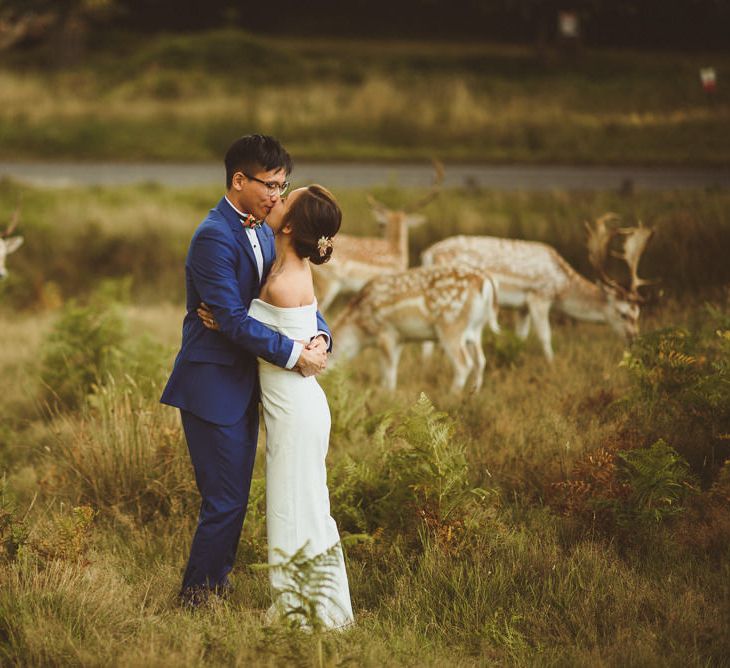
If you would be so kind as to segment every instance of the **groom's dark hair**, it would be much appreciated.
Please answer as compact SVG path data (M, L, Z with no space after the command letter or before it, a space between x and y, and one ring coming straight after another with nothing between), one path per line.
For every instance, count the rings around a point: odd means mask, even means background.
M271 136L258 134L250 134L237 139L229 148L225 155L224 161L226 169L226 187L230 189L233 176L238 170L254 176L257 172L281 168L285 170L286 176L292 172L293 164L290 155L277 139Z

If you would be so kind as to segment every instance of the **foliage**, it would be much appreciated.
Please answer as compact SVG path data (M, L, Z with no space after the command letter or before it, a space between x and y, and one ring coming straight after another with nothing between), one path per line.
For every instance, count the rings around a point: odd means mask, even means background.
M502 329L499 335L484 336L484 344L486 357L488 361L498 367L514 368L517 364L521 363L525 349L525 341L520 339L512 330Z
M701 326L693 330L675 327L660 329L638 339L626 354L622 363L629 373L633 384L633 390L627 400L634 415L650 438L662 438L671 442L702 478L705 484L709 484L730 453L730 329L726 317L717 308L708 307L706 320Z
M37 411L40 346L58 314L52 310L0 312L0 373L8 385L0 400L0 464L7 489L0 506L0 556L0 663L11 665L280 665L571 665L725 665L730 648L726 625L730 595L730 463L720 464L702 492L674 439L652 434L648 396L677 396L712 372L716 398L722 397L724 337L729 328L725 301L710 309L670 299L642 310L644 331L680 325L692 344L672 339L661 361L655 348L643 358L646 387L629 371L616 368L625 345L605 326L555 321L556 342L562 344L553 365L545 364L539 349L530 339L514 364L489 369L481 392L454 397L441 382L449 363L437 354L426 368L416 347L404 350L397 392L378 390L379 373L368 353L323 378L334 419L327 469L332 511L342 534L367 532L373 539L347 550L347 568L357 624L345 634L313 634L261 623L271 600L267 572L246 566L266 559L263 457L259 458L230 597L192 614L174 604L199 502L176 411L156 403L162 380L155 370L173 357L140 343L144 330L171 344L179 340L179 305L124 304L123 290L107 295L126 323L124 372L108 376L73 411ZM579 220L596 210L620 208L623 215L664 221L654 241L665 257L647 254L644 276L667 276L675 259L699 270L702 256L717 268L715 242L690 261L673 244L687 218L675 214L681 208L719 240L725 225L726 196L721 193L637 194L632 198L587 193L512 195L467 190L430 205L430 222L413 241L419 247L438 235L491 231L552 240L577 266L584 254ZM100 236L123 228L130 243L138 241L138 201L144 199L146 216L170 227L159 234L172 244L186 235L215 192L120 189L44 191L22 222L40 235L43 219L64 220L70 244L92 210L109 212ZM371 230L362 191L342 192L354 233ZM702 360L700 369L666 366L671 350ZM32 283L22 261L10 280ZM496 487L499 500L477 492ZM0 183L0 200L15 191ZM403 193L395 189L386 192L395 202Z
M425 393L421 393L417 402L410 407L399 423L392 430L393 441L385 461L385 467L391 481L392 490L388 502L395 511L399 506L403 511L410 506L418 509L419 513L431 515L434 522L442 524L462 515L472 502L485 500L487 491L470 484L469 469L464 445L454 440L454 423L446 413L437 411Z
M281 137L297 159L426 160L437 154L442 160L539 163L642 164L726 164L730 147L726 139L727 93L721 85L710 103L698 82L697 70L707 64L703 54L585 51L577 63L546 67L531 47L478 43L442 43L402 41L387 45L378 41L283 39L227 29L207 33L97 36L98 48L83 67L46 71L57 50L47 47L41 56L30 48L10 55L5 69L0 71L4 94L0 120L0 148L5 159L219 160L233 138L247 131L263 131ZM716 53L712 61L719 73L727 66L727 54ZM408 114L416 107L425 113ZM52 86L54 96L44 94Z
M396 534L407 541L420 543L422 528L447 550L456 549L472 510L485 502L489 492L472 484L464 445L455 439L453 422L445 413L438 411L422 392L417 402L405 409L393 408L376 417L369 438L372 449L369 457L359 462L347 457L332 470L330 487L333 507L342 525L349 530Z
M74 300L66 304L44 345L41 374L49 403L56 408L74 409L113 378L119 383L129 383L146 398L157 392L163 369L164 349L146 335L131 339L122 309L123 302L128 300L131 281L127 279L119 282L104 281L83 305Z
M685 460L672 448L660 440L649 447L625 451L611 451L603 448L591 453L575 465L569 479L552 485L558 494L554 502L565 514L608 534L616 532L625 539L636 540L637 535L686 510L685 502L691 493L696 492L695 481Z
M333 569L342 561L342 544L365 540L367 536L351 535L320 553L312 555L308 545L304 545L293 554L289 554L277 549L277 564L254 564L254 568L273 574L279 588L273 592L274 597L273 612L292 629L303 629L319 633L325 630L327 622L324 616L324 606L333 601L330 592L336 585Z
M89 542L93 522L96 512L92 507L85 505L72 507L65 513L62 505L61 512L53 516L50 524L45 529L42 535L33 538L31 545L32 551L46 561L55 559L78 560L84 556L90 547Z
M23 208L20 229L27 241L8 261L9 279L0 285L1 305L18 310L58 307L64 299L77 298L81 304L102 280L131 278L131 293L135 302L181 301L184 296L183 265L192 231L221 193L218 186L179 189L153 186L93 187L65 190L41 189L0 180L0 219L9 217L19 198L34 202L33 208ZM458 234L522 238L548 243L588 279L595 276L587 258L583 222L607 210L616 211L627 225L639 220L657 229L641 263L641 276L660 279L665 298L657 299L658 288L649 289L649 301L641 310L648 315L676 297L714 298L730 280L730 265L723 250L730 245L730 194L723 191L638 192L629 199L616 193L501 193L478 188L448 188L424 210L428 222L409 233L410 264L420 264L419 254L435 241ZM337 190L348 234L375 236L379 234L362 188ZM510 334L492 339L484 336L489 359L510 367L521 363L522 343ZM419 191L392 187L376 189L375 194L391 206L401 206L416 197ZM504 324L508 313L499 316Z
M28 540L28 528L25 521L17 516L17 505L8 493L6 477L4 475L0 480L0 564L16 558L19 551Z
M617 453L621 461L619 477L625 481L631 491L624 505L623 513L618 517L620 523L628 524L636 522L641 525L659 522L683 511L683 502L693 487L693 479L686 461L672 448L660 439L648 448L639 449Z
M95 385L100 385L108 375L121 372L123 364L123 345L126 338L124 323L119 304L108 296L105 289L100 289L85 306L71 300L64 308L53 330L47 339L44 348L41 376L47 391L47 398L58 407L76 408L92 390Z

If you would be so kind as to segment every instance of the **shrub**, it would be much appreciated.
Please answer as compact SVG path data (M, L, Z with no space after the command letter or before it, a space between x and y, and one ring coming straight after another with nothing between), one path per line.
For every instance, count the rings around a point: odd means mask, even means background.
M0 481L0 563L15 559L23 545L28 541L28 528L24 519L18 518L16 504L8 493L5 475Z
M694 331L676 327L661 329L643 336L633 343L621 364L628 370L634 388L626 401L636 422L643 425L648 440L663 439L672 443L708 486L730 453L730 330L730 324L720 310L708 307L706 324Z
M121 281L104 281L84 305L72 300L66 305L43 347L41 377L46 390L46 398L54 408L73 409L94 394L95 390L114 378L118 384L131 384L144 398L156 395L165 372L163 364L167 353L160 344L145 336L131 338L121 305L128 299L131 282L129 278Z
M616 513L619 523L626 525L647 525L660 522L683 511L685 499L694 488L694 481L687 463L677 452L660 439L649 448L631 450L617 453L620 460L619 477L628 486L630 493L624 502L617 508Z
M44 345L41 375L49 401L57 407L76 408L97 384L101 384L107 376L117 374L121 371L123 359L122 349L126 336L125 324L119 302L110 297L108 286L102 286L84 306L73 300L66 305Z
M564 513L607 534L616 532L624 537L642 532L684 511L686 498L695 490L695 480L686 461L672 448L660 439L648 448L639 448L627 451L600 449L588 455L574 466L571 478L553 485L553 489L557 494L553 501Z
M44 528L42 535L34 539L31 544L33 551L45 560L64 559L73 561L81 559L88 549L92 525L96 513L94 509L86 505L72 507L69 512L61 512L54 515L49 525Z
M334 514L347 530L395 533L411 543L421 542L422 529L447 550L454 549L464 531L472 506L482 504L488 496L487 491L472 485L464 445L454 439L454 423L447 415L436 410L426 395L422 393L419 400L405 410L394 408L378 417L370 426L372 443L371 457L358 461L348 459L332 469L329 477Z

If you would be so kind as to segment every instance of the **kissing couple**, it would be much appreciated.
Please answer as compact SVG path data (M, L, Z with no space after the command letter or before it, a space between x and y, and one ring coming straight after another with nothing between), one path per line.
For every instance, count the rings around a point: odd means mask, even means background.
M287 193L292 164L290 155L275 138L257 134L240 137L225 153L226 193L193 234L185 264L187 298L181 347L160 401L180 409L182 423L202 502L180 594L183 605L198 606L212 595L225 595L231 588L229 580L247 507L259 430L259 400L262 404L266 431L266 516L272 602L266 619L295 614L297 603L290 576L279 566L301 549L308 558L325 553L334 557L325 561L327 589L318 599L317 616L326 628L342 628L354 622L348 583L337 525L331 516L325 462L329 443L330 415L327 399L315 376L325 370L333 339L317 307L310 264L327 262L333 251L333 238L341 227L341 210L329 191L316 184Z

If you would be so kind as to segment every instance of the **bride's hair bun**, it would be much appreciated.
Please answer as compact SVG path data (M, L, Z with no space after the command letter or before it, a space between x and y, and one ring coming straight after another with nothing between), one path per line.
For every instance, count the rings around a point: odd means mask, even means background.
M342 215L340 208L331 192L322 186L316 184L308 186L292 203L286 214L285 223L289 224L292 229L292 246L299 257L308 259L314 264L323 264L331 258L335 244L333 238L339 230L341 225Z

